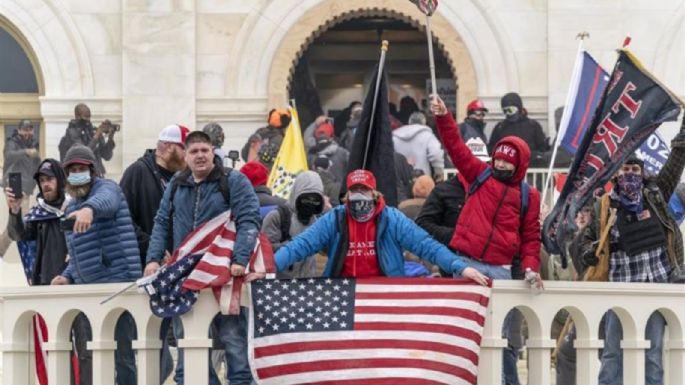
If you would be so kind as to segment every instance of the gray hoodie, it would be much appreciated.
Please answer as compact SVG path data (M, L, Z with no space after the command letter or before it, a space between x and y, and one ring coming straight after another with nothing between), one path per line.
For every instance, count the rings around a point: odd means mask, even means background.
M430 176L443 172L444 166L444 156L442 147L440 142L435 136L429 126L415 124L411 124L397 128L392 132L395 151L405 156L414 169L418 169L423 170L424 174Z
M291 239L303 232L319 218L316 216L311 218L309 224L304 224L299 221L296 214L296 201L299 196L305 193L317 193L324 197L323 190L323 184L318 174L313 171L303 171L296 178L287 205L290 211L290 228L289 232ZM267 214L263 221L262 230L266 235L272 245L274 252L288 242L281 239L281 219L279 210L273 210ZM278 279L291 278L316 277L316 256L312 255L302 262L296 263L288 270L278 274Z

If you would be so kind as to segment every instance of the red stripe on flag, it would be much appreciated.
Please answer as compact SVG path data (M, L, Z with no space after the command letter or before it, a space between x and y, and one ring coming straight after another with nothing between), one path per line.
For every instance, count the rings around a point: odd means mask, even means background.
M260 358L278 355L309 351L367 349L402 349L421 350L444 353L465 358L477 365L478 361L478 355L471 350L452 345L436 342L409 340L405 340L375 339L373 340L360 340L352 341L348 340L330 341L326 341L296 342L255 348L255 358Z
M418 314L423 315L436 315L458 317L473 321L483 325L485 320L483 316L471 310L450 307L428 306L398 307L396 306L355 306L355 314L387 314L414 315Z
M479 286L471 280L462 279L440 278L395 278L389 279L385 277L379 278L357 278L356 281L357 285L371 285L394 286L409 286L413 285L417 286L426 285L467 286Z
M381 358L371 358L367 359L339 360L326 360L289 364L280 365L256 369L260 379L266 379L271 377L310 372L323 371L329 371L351 369L376 368L413 368L422 369L446 373L463 379L470 382L475 383L476 377L470 372L463 368L439 362L417 359Z
M404 300L419 299L423 300L428 299L446 299L470 301L481 303L485 298L486 302L489 298L478 293L458 292L380 292L376 293L370 292L357 292L355 296L356 300L363 299L386 299L390 300L397 299Z
M451 325L433 324L410 322L355 322L354 327L354 331L387 331L392 330L436 333L449 335L469 339L480 345L481 339L482 338L480 334L471 330L456 326Z
M576 132L572 142L573 147L578 148L578 140L581 132L580 128L584 126L590 112L590 105L592 104L592 100L594 99L602 72L602 68L598 66L596 69L591 90L587 101L584 110L583 117L579 125L576 129Z
M403 377L386 377L382 378L358 379L321 381L302 383L299 385L399 385L397 384L406 385L447 385L443 382L435 381L427 379L415 379Z

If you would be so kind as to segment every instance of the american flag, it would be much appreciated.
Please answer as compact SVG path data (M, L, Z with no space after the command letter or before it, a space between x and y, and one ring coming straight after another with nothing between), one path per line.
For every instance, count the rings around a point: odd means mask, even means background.
M250 283L252 306L250 310L249 357L254 377L263 385L314 384L363 384L396 385L476 384L479 348L491 289L466 281L432 278L376 278L342 279L312 278L285 280L260 280Z
M170 260L154 276L141 278L136 284L150 295L150 304L153 314L162 317L170 317L183 314L190 310L198 297L198 292L205 288L212 288L223 314L239 314L241 289L244 281L256 277L262 277L266 273L276 273L270 242L260 233L246 270L246 277L231 277L230 270L233 247L236 237L236 226L229 210L208 221L189 234L175 251Z
M409 0L413 3L418 7L420 11L428 16L432 16L432 15L435 11L437 8L438 4L438 0Z

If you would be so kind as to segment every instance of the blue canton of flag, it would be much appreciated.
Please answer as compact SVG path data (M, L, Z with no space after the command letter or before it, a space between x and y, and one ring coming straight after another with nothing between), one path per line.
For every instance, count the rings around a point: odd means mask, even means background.
M55 219L60 217L64 214L59 209L48 205L43 199L39 197L36 205L32 207L29 211L23 218L24 223L44 221ZM28 282L30 283L33 275L33 268L37 252L36 244L37 246L36 240L29 240L25 241L17 241L17 245L24 273Z
M262 337L282 333L314 332L319 331L323 332L352 330L354 321L355 287L353 279L345 279L338 282L334 285L331 279L312 279L272 280L259 280L252 283L252 291L255 320L255 337Z
M171 317L180 315L189 311L198 298L198 292L182 288L185 278L195 266L202 257L202 254L194 254L178 260L172 264L163 266L157 274L149 277L149 285L144 287L150 297L150 306L153 313L160 317Z

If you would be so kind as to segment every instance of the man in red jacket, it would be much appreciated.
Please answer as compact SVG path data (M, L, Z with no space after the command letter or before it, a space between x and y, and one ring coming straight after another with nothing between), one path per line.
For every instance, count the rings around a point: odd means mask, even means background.
M450 242L450 247L462 256L468 266L473 267L492 279L512 279L511 267L515 258L520 258L521 266L525 271L525 280L532 286L542 290L543 283L538 272L540 264L540 193L530 186L528 197L522 197L521 184L525 177L530 158L530 150L527 144L519 138L511 136L504 137L494 146L491 165L477 158L464 143L457 125L441 99L436 96L431 105L441 140L454 164L466 182L471 186L490 167L491 173L467 199L459 217L455 231ZM504 384L519 385L516 370L516 349L520 331L510 325L515 322L515 312L510 312L505 320L504 330L510 345L504 349ZM527 210L522 214L523 199L528 199Z

